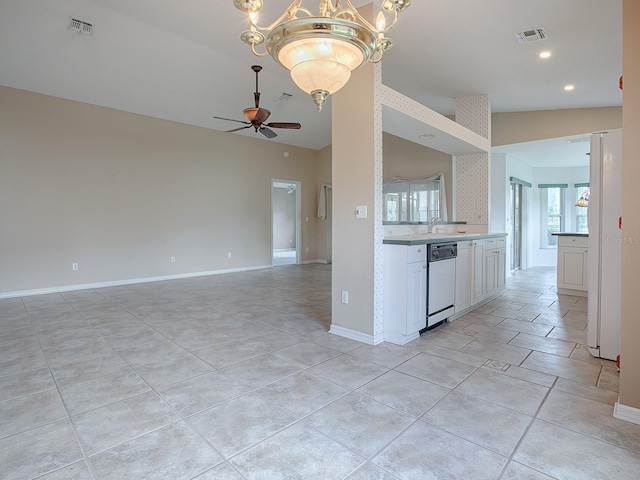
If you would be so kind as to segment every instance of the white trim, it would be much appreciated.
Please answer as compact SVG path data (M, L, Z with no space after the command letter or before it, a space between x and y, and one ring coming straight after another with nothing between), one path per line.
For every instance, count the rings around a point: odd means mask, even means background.
M371 335L356 331L332 324L330 328L329 333L335 334L339 336L364 343L370 345L376 345L383 342L384 338L382 334L378 335Z
M249 271L274 268L270 265L262 265L257 266L207 271L151 277L131 279L92 283L88 284L78 284L19 291L0 293L0 299L27 296L67 292L72 291L101 288L153 282L197 277Z
M635 424L640 425L640 409L620 404L620 403L616 401L613 412L613 417L619 419L630 422Z
M328 264L327 260L317 259L313 260L305 260L301 261L301 264Z

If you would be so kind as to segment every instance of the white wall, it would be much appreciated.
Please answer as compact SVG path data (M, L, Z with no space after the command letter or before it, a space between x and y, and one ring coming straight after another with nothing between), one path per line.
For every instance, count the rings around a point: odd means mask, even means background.
M570 168L533 168L533 178L531 192L532 197L531 220L529 225L532 235L531 253L533 266L557 266L557 248L543 248L541 239L543 232L541 223L545 213L541 211L542 201L538 184L568 184L565 194L564 204L565 216L564 231L571 232L575 230L574 220L576 212L575 201L575 183L589 182L589 166Z

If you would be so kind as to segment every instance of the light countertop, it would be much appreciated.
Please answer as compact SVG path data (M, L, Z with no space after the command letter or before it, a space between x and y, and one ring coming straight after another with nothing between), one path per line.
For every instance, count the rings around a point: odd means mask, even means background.
M414 245L461 241L470 240L475 240L489 238L505 237L507 233L493 233L489 234L485 233L432 233L430 234L415 234L391 236L385 237L383 243L385 244L402 245Z

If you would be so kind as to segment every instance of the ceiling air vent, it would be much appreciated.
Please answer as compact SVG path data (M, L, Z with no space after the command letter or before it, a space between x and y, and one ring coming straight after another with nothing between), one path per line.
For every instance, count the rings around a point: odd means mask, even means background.
M287 101L294 95L284 92L281 93L275 97L277 101L278 100L283 101Z
M521 32L515 34L516 39L521 43L527 43L535 41L544 40L548 38L547 34L543 27L532 28L532 29Z
M86 34L92 34L92 24L75 18L70 18L69 28L74 31Z

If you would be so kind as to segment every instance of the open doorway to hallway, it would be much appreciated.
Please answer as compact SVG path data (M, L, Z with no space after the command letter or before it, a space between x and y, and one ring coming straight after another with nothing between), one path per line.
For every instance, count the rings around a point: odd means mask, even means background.
M281 179L272 179L272 266L294 265L300 263L300 230L299 226L300 220L300 194L301 182Z

